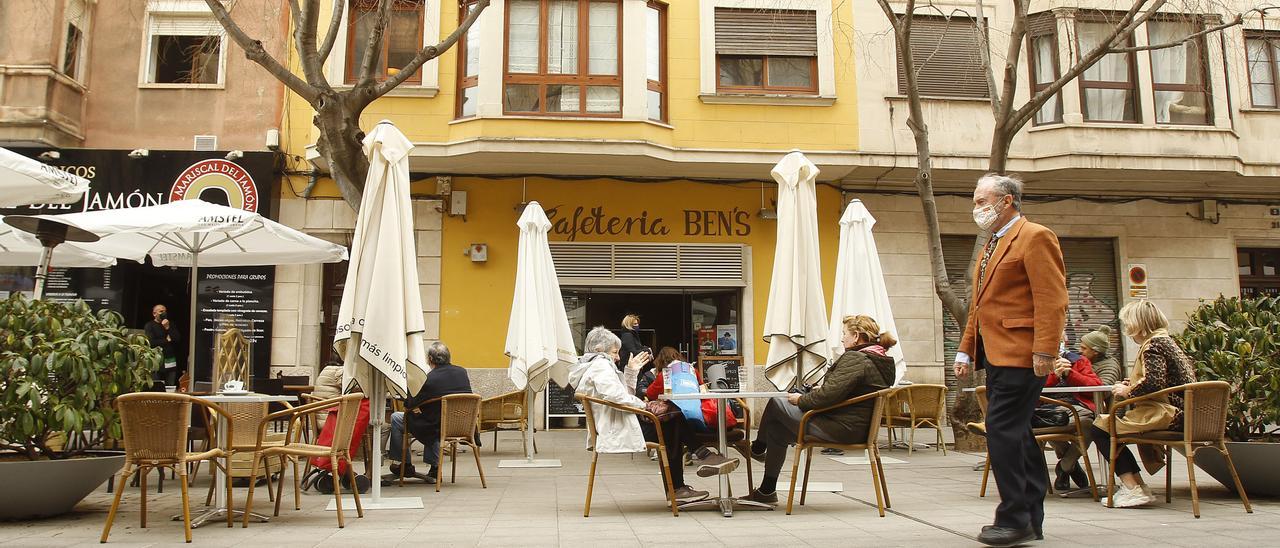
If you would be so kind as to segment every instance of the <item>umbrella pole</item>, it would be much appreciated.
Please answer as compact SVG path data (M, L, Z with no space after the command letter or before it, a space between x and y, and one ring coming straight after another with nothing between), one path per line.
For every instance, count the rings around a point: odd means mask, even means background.
M372 470L366 471L370 478L372 499L373 505L378 505L381 501L381 466L382 458L381 435L385 410L385 381L381 374L374 373L372 383L370 423L372 432L370 441L371 457L371 466Z
M40 262L37 269L33 297L36 301L43 298L47 278L53 251L53 245L43 247Z
M526 416L525 425L527 431L524 437L525 453L526 459L529 464L533 464L533 452L532 447L534 426L532 409L536 401L537 394L531 386L526 386L525 409Z
M198 251L193 251L191 271L189 304L190 308L189 319L187 370L189 392L195 392L196 339L198 331L197 320L198 314L197 307L198 285ZM211 371L211 391L215 392L221 387L213 386L214 379ZM249 379L237 379L245 382L247 387Z

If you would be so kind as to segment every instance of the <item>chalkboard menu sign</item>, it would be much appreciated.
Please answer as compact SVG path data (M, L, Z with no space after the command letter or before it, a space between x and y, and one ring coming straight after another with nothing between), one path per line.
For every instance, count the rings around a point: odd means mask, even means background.
M274 280L274 267L251 266L199 269L199 275L197 352L201 366L214 363L214 339L229 328L239 328L246 339L251 350L252 374L258 378L266 378L269 372ZM197 376L200 381L209 377L212 365L198 369Z
M725 378L729 385L729 389L735 391L741 391L740 381L741 369L743 361L743 356L705 356L699 358L698 363L699 371L703 378L704 382L709 382L707 375L707 368L717 365L723 365L725 369Z
M575 390L570 387L561 387L553 381L549 381L546 390L547 418L564 417L581 417L585 415L580 403L574 398Z

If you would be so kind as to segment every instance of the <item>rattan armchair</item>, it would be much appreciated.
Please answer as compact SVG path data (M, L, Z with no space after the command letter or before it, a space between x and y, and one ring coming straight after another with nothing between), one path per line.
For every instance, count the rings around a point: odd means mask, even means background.
M409 433L409 422L413 416L421 414L421 410L427 405L438 402L440 406L440 415L439 450L437 456L435 491L440 492L443 476L443 466L446 447L451 455L451 483L456 483L456 476L458 445L462 444L470 446L482 484L482 488L487 488L476 439L481 402L481 396L474 394L451 394L425 401L412 408L405 411L405 432L402 438L402 455L409 455L409 445L413 436ZM400 466L399 483L403 487L405 466Z
M339 529L345 526L342 504L342 490L339 471L340 460L348 460L348 478L352 487L358 517L363 518L363 509L356 483L349 450L354 433L355 423L364 394L356 393L311 403L295 408L287 409L266 415L260 423L254 451L255 456L251 470L249 491L245 503L243 527L248 525L256 480L261 462L274 457L279 458L282 476L277 483L274 515L278 516L282 497L284 462L289 457L307 458L328 456L334 480L334 491ZM327 411L334 406L338 407L337 423L330 446L294 441L294 429L299 427L303 416ZM284 445L269 446L265 440L270 422L287 418L288 426ZM295 510L300 510L300 491L299 478L295 467L294 479Z
M537 453L536 437L533 437L536 430L529 419L529 408L526 401L528 392L521 390L483 399L481 402L479 430L481 434L493 431L494 437L494 452L498 449L498 432L506 430L517 430L521 433L522 449L525 445L527 436L532 437L533 452Z
M597 404L617 411L634 414L639 418L647 419L654 424L658 442L646 442L646 449L656 449L658 453L658 462L664 478L664 482L673 517L678 515L678 508L674 492L670 469L667 465L667 448L661 427L657 426L660 422L656 415L641 408L633 408L596 398L579 394L575 396L583 405L589 439L593 442L588 449L592 452L592 458L584 506L584 518L589 516L596 469L599 454L596 450L594 441L598 438L595 424L594 411L591 404Z
M1113 413L1142 401L1153 400L1161 401L1170 394L1182 393L1184 400L1183 431L1166 430L1131 434L1117 434L1115 420L1108 421L1108 433L1110 437L1110 471L1107 488L1109 508L1114 506L1115 470L1118 445L1127 443L1157 445L1165 448L1166 503L1171 502L1171 447L1180 446L1185 450L1192 499L1193 513L1196 518L1200 518L1198 490L1195 477L1195 455L1201 449L1212 448L1222 455L1227 464L1239 496L1247 513L1252 513L1252 508L1236 470L1225 442L1225 432L1228 403L1231 396L1230 384L1223 381L1204 381L1172 387L1156 392L1116 402L1112 408Z
M804 475L801 493L800 506L805 504L811 461L814 447L834 448L850 451L865 451L867 455L880 518L885 516L885 508L891 507L882 464L877 443L880 425L886 397L893 389L884 389L879 391L849 399L834 405L805 412L799 425L786 512L789 516L792 512L799 466L802 454L806 455ZM817 439L806 435L809 420L822 413L862 403L868 401L874 401L866 439L853 443L842 443Z
M947 388L943 385L929 384L913 384L894 389L888 397L883 418L884 426L889 429L889 447L892 448L895 440L895 428L909 428L908 453L913 454L916 428L935 428L937 446L935 450L940 449L946 456L946 449L942 428L944 418Z
M1082 420L1074 406L1064 401L1041 396L1039 400L1040 405L1055 405L1065 408L1071 415L1070 423L1066 426L1033 428L1032 432L1038 445L1053 441L1069 442L1075 445L1083 460L1083 465L1088 479L1090 492L1094 500L1099 500L1097 485L1087 450L1085 430L1091 425L1091 421ZM969 423L966 428L972 433L986 437L985 416L987 408L986 386L978 386L974 391L984 418L983 423ZM983 478L980 488L979 497L985 497L990 471L990 458L989 453L984 462ZM1048 481L1048 489L1052 492L1052 481Z
M140 504L141 527L146 529L146 476L151 468L174 468L180 476L182 512L186 542L191 543L191 523L186 464L200 460L229 459L223 450L215 447L199 453L186 451L188 428L190 424L192 403L201 406L227 420L231 418L220 408L185 394L144 392L118 396L116 403L121 419L126 461L116 485L121 486L116 492L99 542L106 542L118 510L127 480L136 472L141 479ZM231 483L227 481L227 502L231 505L232 490ZM227 512L227 527L232 525L231 512ZM228 432L234 431L229 421Z
M214 444L229 451L228 459L231 465L224 471L229 482L237 478L249 478L251 464L256 458L255 451L257 447L257 428L268 415L269 406L267 402L227 402L219 405L231 418L232 424L240 425L226 442L214 439ZM269 497L275 497L272 493L272 475L268 466L266 476ZM263 446L283 446L284 440L267 440ZM211 503L214 489L212 483L206 497L206 506ZM237 457L238 454L249 454L249 458ZM209 430L212 435L216 432L216 427ZM293 407L284 402L286 408ZM295 459L295 473L297 472Z

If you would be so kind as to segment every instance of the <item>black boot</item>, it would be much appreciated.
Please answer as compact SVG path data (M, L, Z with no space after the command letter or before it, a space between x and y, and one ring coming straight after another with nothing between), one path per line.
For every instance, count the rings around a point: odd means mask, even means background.
M1055 479L1053 485L1054 490L1058 492L1064 492L1071 489L1069 474L1061 469L1061 463L1055 464Z
M1082 489L1085 489L1089 487L1089 481L1086 472L1081 465L1077 465L1069 474L1071 478L1078 487Z

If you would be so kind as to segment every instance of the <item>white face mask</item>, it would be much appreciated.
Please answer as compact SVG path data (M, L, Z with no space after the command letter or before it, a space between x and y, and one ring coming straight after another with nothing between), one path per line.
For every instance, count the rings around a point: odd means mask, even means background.
M974 209L972 213L974 221L983 231L992 231L996 222L999 217L1001 212L996 209L994 205L989 204Z

